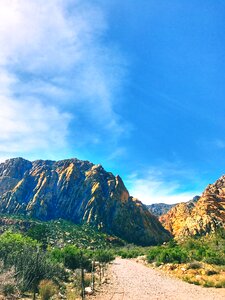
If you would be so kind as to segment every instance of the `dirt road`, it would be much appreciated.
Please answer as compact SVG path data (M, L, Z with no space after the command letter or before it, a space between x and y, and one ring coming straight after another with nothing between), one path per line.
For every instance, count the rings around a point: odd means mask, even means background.
M225 289L205 288L187 283L175 278L172 278L165 274L157 270L149 268L141 264L131 260L121 259L117 258L109 269L110 284L103 284L100 292L96 295L91 297L91 299L104 300L163 300L165 299L172 300L225 300Z

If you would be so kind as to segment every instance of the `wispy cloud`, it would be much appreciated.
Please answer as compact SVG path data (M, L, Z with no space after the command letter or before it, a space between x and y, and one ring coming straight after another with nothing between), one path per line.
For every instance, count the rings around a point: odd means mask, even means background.
M7 151L14 153L20 151L25 153L34 149L45 149L51 152L53 147L58 148L65 146L67 141L67 137L72 134L69 125L72 120L74 125L73 132L79 131L79 126L85 123L85 116L94 121L99 131L104 125L104 130L112 132L109 136L113 139L117 138L124 130L120 117L114 110L116 95L120 88L123 81L125 67L124 60L113 46L107 46L103 41L104 34L107 29L107 25L102 11L89 1L69 0L51 0L47 1L41 0L34 1L26 0L0 0L1 7L0 14L0 132L0 153ZM94 140L90 128L88 133L91 138L85 142L90 143Z
M195 178L192 170L185 170L176 166L168 165L166 166L160 166L146 169L144 174L134 173L129 176L125 182L129 188L130 194L135 197L141 200L144 204L159 203L166 203L170 204L174 203L185 202L191 199L196 195L198 195L203 192L191 187Z

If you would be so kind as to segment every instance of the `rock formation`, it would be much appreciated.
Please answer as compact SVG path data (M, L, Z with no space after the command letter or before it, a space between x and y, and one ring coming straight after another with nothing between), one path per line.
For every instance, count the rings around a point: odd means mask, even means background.
M69 159L56 162L39 160L31 162L21 158L14 158L0 164L0 213L7 214L22 214L42 220L56 219L60 218L72 221L77 224L84 223L90 224L106 232L114 234L128 241L143 245L149 245L163 242L170 238L170 234L165 230L157 219L148 210L140 201L130 196L121 178L105 171L101 165L95 165L87 161L83 161L76 159Z
M205 235L209 233L214 232L220 228L225 228L225 175L220 178L213 184L209 184L203 193L202 196L186 203L179 203L174 207L167 213L161 216L159 219L165 228L171 232L175 237L192 236L198 236Z
M170 209L176 205L177 204L173 204L157 203L153 203L155 204L147 205L147 206L150 212L151 213L156 216L158 217L167 213Z

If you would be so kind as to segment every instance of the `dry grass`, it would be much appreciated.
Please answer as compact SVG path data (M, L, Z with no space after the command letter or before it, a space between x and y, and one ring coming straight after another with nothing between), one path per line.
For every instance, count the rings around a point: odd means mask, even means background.
M193 284L200 285L206 287L225 288L225 269L224 267L212 265L204 263L198 264L194 263L191 263L187 264L165 264L160 266L160 270L161 269L172 275L177 277L185 281Z

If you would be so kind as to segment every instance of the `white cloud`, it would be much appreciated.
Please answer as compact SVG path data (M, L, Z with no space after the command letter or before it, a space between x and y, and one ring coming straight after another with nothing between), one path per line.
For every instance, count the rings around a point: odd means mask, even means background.
M34 1L28 0L0 0L0 135L0 154L4 151L16 152L21 150L28 151L35 149L49 149L66 145L66 138L69 133L69 123L72 117L78 117L71 114L71 105L75 105L81 110L86 111L99 127L104 126L104 130L110 130L112 139L124 132L119 117L114 111L115 99L115 94L120 87L124 74L123 60L115 49L105 46L101 39L107 28L103 13L89 1L69 0L51 0L47 1L41 0Z
M196 195L200 194L200 190L190 189L187 191L182 191L182 186L184 189L184 182L182 185L178 180L174 180L174 175L179 173L181 177L185 177L190 179L190 174L188 170L186 171L181 169L175 168L168 169L163 167L164 168L155 168L147 169L144 176L137 173L132 174L127 178L126 183L130 188L129 189L130 194L136 198L140 199L143 203L147 204L158 203L165 203L170 204L182 202L185 202L191 199ZM190 182L186 181L187 187ZM180 178L177 175L176 178Z
M21 152L27 152L37 148L41 150L45 149L49 149L54 146L62 147L66 144L67 127L70 119L70 115L66 113L60 113L55 107L47 106L43 106L39 101L31 100L31 102L23 101L18 102L0 97L1 106L0 109L0 119L3 126L0 127L0 152L6 152L10 153Z

